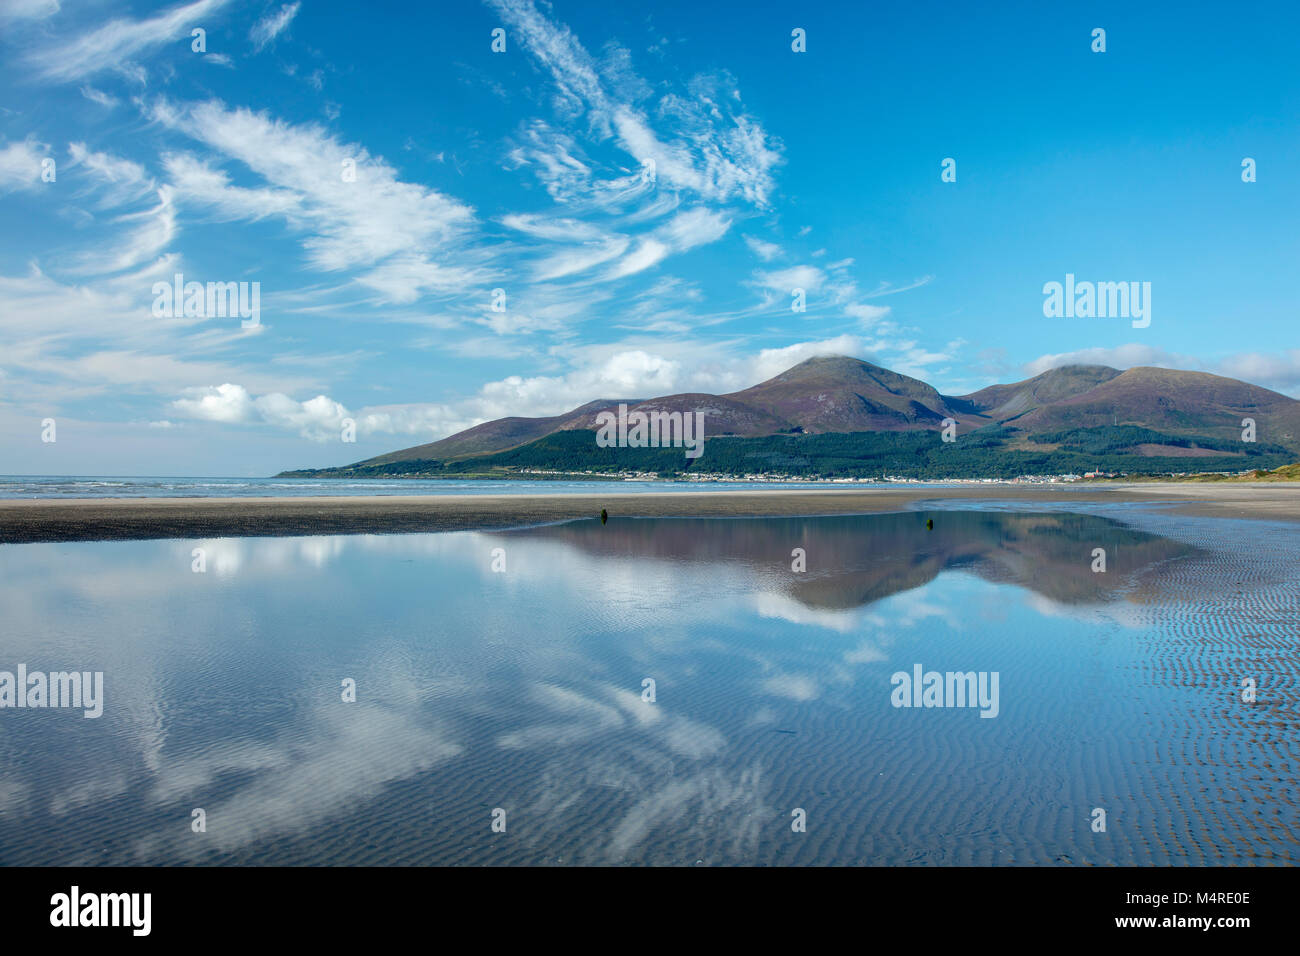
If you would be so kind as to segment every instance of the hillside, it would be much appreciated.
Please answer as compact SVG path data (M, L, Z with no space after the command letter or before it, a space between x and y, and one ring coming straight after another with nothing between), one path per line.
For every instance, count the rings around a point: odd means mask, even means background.
M1175 434L1194 432L1236 440L1240 438L1242 418L1255 418L1260 438L1292 447L1300 440L1300 402L1268 389L1206 373L1137 366L1126 371L1089 390L1034 409L1015 422L1018 427L1032 433L1070 428L1088 428L1113 424L1134 425Z
M438 441L400 450L368 460L365 464L388 464L396 462L423 460L449 460L498 451L523 445L561 429L574 420L593 419L600 410L619 405L618 400L610 401L594 401L562 415L538 418L510 417L482 423Z

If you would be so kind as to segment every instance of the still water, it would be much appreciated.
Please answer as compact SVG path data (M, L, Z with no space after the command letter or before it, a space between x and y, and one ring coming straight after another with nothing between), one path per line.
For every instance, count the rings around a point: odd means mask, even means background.
M0 670L103 672L103 716L89 720L77 709L0 708L0 864L966 864L1295 863L1297 856L1298 535L1294 529L1218 519L1171 519L1139 508L1090 514L963 510L836 518L582 521L516 532L0 545ZM997 706L928 706L899 680L931 672L978 675ZM1255 680L1256 701L1242 702L1242 677ZM954 704L946 684L928 702Z

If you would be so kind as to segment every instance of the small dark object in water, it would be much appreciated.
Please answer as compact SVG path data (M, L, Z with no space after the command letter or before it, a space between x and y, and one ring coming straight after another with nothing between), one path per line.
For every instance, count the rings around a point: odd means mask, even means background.
M798 733L792 730L778 729L774 729L774 732L784 734L792 735L796 735Z
M602 509L600 513L600 518L602 525L606 524L608 518L608 514L606 509Z
M933 519L927 519L926 526L927 530L933 530Z

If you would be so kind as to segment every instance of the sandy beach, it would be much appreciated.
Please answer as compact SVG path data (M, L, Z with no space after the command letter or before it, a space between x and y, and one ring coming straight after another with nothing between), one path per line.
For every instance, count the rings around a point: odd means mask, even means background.
M594 486L591 494L245 498L157 498L15 499L0 501L0 543L208 537L410 533L464 530L496 530L599 516L601 509L620 517L724 517L868 514L904 510L922 501L978 500L1022 502L1050 509L1068 502L1132 502L1164 506L1179 514L1300 521L1300 484L1182 484L1162 483L1079 486L988 486L868 488L652 493L619 493L607 485Z

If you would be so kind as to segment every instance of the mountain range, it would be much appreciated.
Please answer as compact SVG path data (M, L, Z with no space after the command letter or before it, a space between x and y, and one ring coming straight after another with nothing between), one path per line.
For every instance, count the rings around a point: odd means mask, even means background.
M1121 370L1093 364L1056 367L1024 381L988 387L964 396L947 396L922 381L846 355L813 357L764 382L729 394L684 393L647 399L599 399L559 415L539 418L511 417L483 423L441 440L406 448L339 468L283 473L287 476L502 474L534 469L729 473L778 473L820 476L899 474L920 477L1003 477L1016 474L1053 474L1089 466L1128 471L1240 470L1275 467L1300 457L1300 401L1256 385L1206 373L1149 367ZM706 453L694 461L684 459L680 448L601 448L594 439L602 412L616 412L621 403L631 412L704 412ZM945 419L955 423L955 442L940 441ZM1254 442L1244 430L1243 419L1255 421Z

